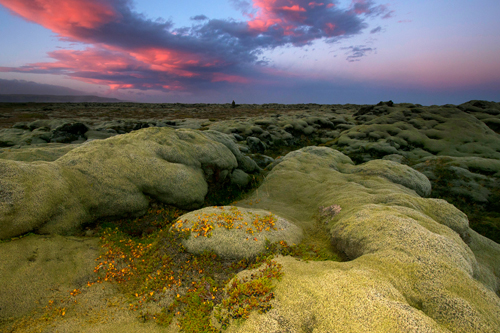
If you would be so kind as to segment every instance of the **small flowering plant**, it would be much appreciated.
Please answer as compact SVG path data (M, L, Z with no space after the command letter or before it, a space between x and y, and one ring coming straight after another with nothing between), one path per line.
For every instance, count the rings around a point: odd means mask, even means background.
M189 233L193 232L195 238L202 236L208 238L212 236L212 230L216 227L230 229L240 229L245 228L246 233L251 234L258 232L274 230L278 230L275 225L278 221L276 216L272 214L261 217L259 214L255 215L255 219L252 220L251 225L247 222L243 222L244 218L243 213L234 206L226 207L220 206L221 207L214 206L222 211L221 212L209 214L205 213L198 214L195 216L197 220L193 222L191 227L185 227L189 224L189 220L177 220L174 227L174 230L186 233L186 237L189 237Z

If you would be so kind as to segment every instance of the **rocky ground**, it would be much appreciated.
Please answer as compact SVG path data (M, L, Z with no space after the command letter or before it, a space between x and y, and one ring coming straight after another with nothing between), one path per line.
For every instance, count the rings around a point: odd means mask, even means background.
M224 120L239 117L256 116L276 113L278 111L295 111L306 110L321 107L330 110L334 105L321 106L317 104L301 104L293 105L271 104L264 104L238 105L233 109L231 104L183 104L179 103L169 104L110 103L0 103L0 128L10 127L19 122L41 119L64 119L73 118L77 119L84 118L93 121L106 121L118 119L133 119L137 120L150 119L166 119L164 120L191 118ZM345 105L337 105L343 108Z
M419 105L383 103L371 106L302 104L296 105L267 104L261 105L238 105L234 108L229 104L143 104L125 103L103 104L98 103L50 104L0 104L0 137L0 158L27 161L41 160L52 161L81 144L94 139L102 139L148 127L188 128L202 130L213 130L232 135L242 153L251 157L263 168L270 166L276 157L298 148L311 145L327 146L341 151L359 164L374 159L392 159L415 168L425 174L433 184L431 197L442 198L451 202L468 214L472 228L500 243L500 182L498 178L500 170L500 103L472 101L458 106L450 105L423 107Z
M63 333L83 323L77 321L86 305L67 307L70 317L50 305L51 315L38 325L27 326L22 318L36 318L35 312L52 297L46 289L84 290L80 302L98 302L102 298L124 305L123 295L161 294L161 288L141 286L139 293L110 286L104 294L84 283L94 277L89 257L99 255L103 240L116 237L114 242L147 243L158 252L174 254L164 249L177 241L165 241L172 230L183 231L179 224L187 226L188 235L180 243L175 258L186 258L185 251L192 253L191 264L207 249L223 262L245 258L252 261L258 253L275 249L265 239L319 246L324 262L308 266L299 260L297 247L285 251L272 262L261 261L269 283L276 277L274 293L260 291L272 308L259 304L262 313L253 310L248 318L225 307L231 299L228 293L213 293L214 303L207 309L206 328L188 328L182 318L187 318L194 291L186 288L176 296L187 299L183 317L162 329L151 325L146 314L142 325L127 311L115 309L112 323L85 324L87 331L106 332L112 329L173 331L180 326L186 331L216 331L229 326L229 331L352 332L423 331L498 332L500 313L500 172L500 103L473 101L459 105L425 106L388 101L373 105L248 105L93 103L69 104L0 104L0 234L2 255L1 270L9 287L0 292L0 319L13 332L59 329ZM192 212L159 225L152 222L155 214L163 214L157 203ZM203 288L218 288L230 282L215 271ZM243 279L251 273L250 265L234 271ZM121 235L114 236L102 226L111 223ZM47 273L48 269L66 272L62 278ZM269 217L256 219L254 226L246 214ZM155 269L160 277L168 260ZM65 251L73 251L72 257L81 259L68 261ZM296 316L298 309L311 309L301 316ZM163 288L164 299L172 296ZM213 231L214 239L203 237ZM151 315L158 322L162 314ZM241 248L249 240L253 245Z

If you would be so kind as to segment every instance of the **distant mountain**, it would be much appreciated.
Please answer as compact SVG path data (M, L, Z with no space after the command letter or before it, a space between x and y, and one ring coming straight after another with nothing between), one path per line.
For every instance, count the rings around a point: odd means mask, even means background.
M118 99L101 97L89 95L45 95L21 94L0 94L0 102L7 103L24 103L28 102L45 103L75 103L90 102L109 103L124 102Z
M37 95L59 95L63 96L70 95L86 95L85 92L73 89L63 86L49 84L39 83L31 81L21 80L15 80L0 79L0 94L14 94Z

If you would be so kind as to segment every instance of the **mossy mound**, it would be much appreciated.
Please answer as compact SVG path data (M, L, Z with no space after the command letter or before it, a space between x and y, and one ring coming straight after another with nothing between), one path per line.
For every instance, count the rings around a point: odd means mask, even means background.
M341 133L335 145L343 152L359 161L365 161L393 154L399 154L409 159L417 159L431 155L441 155L463 157L469 157L473 156L492 159L500 159L500 137L480 119L458 107L452 106L434 106L422 108L413 107L409 108L402 105L394 105L393 107L381 106L375 108L383 108L384 112L378 115L355 114L355 118L360 124Z
M212 251L223 258L240 259L244 258L250 259L265 251L266 241L273 243L275 242L284 241L291 245L298 244L302 238L302 231L296 226L282 218L264 210L256 209L241 208L234 206L222 206L218 207L208 207L185 214L172 226L172 230L178 232L188 232L188 238L182 242L189 252L198 254L207 251Z
M471 228L500 244L500 160L496 160L477 157L464 157L436 156L423 159L412 167L429 177L433 185L431 196L444 199L460 208L468 215Z
M4 190L0 192L0 239L12 237L35 230L40 233L69 234L77 232L82 224L89 223L100 217L119 216L130 214L143 215L148 206L148 197L182 208L199 208L204 202L208 189L208 183L222 183L234 169L239 168L247 172L258 172L259 168L251 159L241 154L235 144L227 135L213 131L201 132L187 129L147 128L138 131L88 143L74 149L52 162L39 161L33 162L23 162L0 159L0 185Z
M341 151L353 159L354 163L361 163L380 158L393 160L406 164L424 173L431 181L433 190L430 197L443 198L468 214L473 229L500 243L500 225L495 217L500 213L500 163L500 138L498 126L500 119L500 103L481 101L471 101L458 106L450 105L424 107L410 104L394 104L390 106L386 103L380 103L376 106L364 106L353 116L358 124L342 132L337 140L326 145Z
M338 150L318 147L303 148L276 159L263 182L250 198L234 203L239 211L258 209L287 220L302 233L302 243L293 250L283 242L259 249L256 265L249 266L248 260L222 258L204 250L223 248L219 242L199 250L201 254L188 253L180 244L182 233L171 233L169 227L174 219L156 219L165 212L151 206L158 216L149 216L144 226L133 217L100 235L105 252L100 255L95 270L104 284L84 285L97 251L88 238L32 235L1 244L3 277L9 287L2 297L11 314L21 316L34 307L43 308L40 316L32 314L15 321L2 317L0 327L16 327L15 332L35 331L130 332L176 332L180 329L191 332L217 332L224 328L231 332L498 332L500 313L500 246L470 229L474 216L441 199L427 197L432 183L431 197L443 197L448 192L458 199L463 198L477 205L476 209L490 214L482 221L485 229L498 220L494 205L499 174L495 132L498 104L473 101L460 106L424 107L408 104L381 103L360 108L356 119L299 115L285 119L248 121L240 134L257 136L267 145L275 135L275 147L293 147L294 142L313 142L329 128L337 133L324 143L335 148L338 141L334 138L365 126L380 126L381 133L358 134L349 157ZM147 169L159 159L199 170L208 187L221 195L205 197L212 205L229 204L233 189L227 190L220 181L235 169L198 161L206 157L208 146L211 160L230 164L246 172L257 171L255 163L241 154L235 141L243 142L230 127L227 135L214 131L210 124L205 124L202 132L167 129L147 129L99 142L105 153L97 156L104 160L112 151L105 142L126 142L119 138L135 136L119 149L146 160L135 175L147 177L162 169ZM10 161L1 164L24 170L25 179L46 171L57 180L76 179L69 170L80 161L72 150L55 162L26 163ZM227 231L265 245L264 232L250 233L217 225L218 218L207 223L193 218L188 240L201 243ZM442 141L460 139L456 133L448 133L455 122L466 138L481 138L484 147L469 156L466 149L478 147L461 140L465 150L452 143L446 152L431 149L442 147ZM411 126L425 135L421 145L405 145L398 134L405 130L412 132ZM48 192L64 192L64 182L35 187L41 197ZM20 197L4 184L0 199L12 204ZM134 183L146 199L152 192L141 183ZM323 262L304 262L312 253L321 255ZM238 242L225 235L218 240L236 246ZM164 138L183 131L181 142ZM369 149L362 141L380 144L381 149ZM17 290L23 289L21 303L15 304ZM309 254L300 260L292 256L296 251ZM382 142L384 130L393 138ZM335 263L335 253L340 254L344 261ZM66 205L60 206L58 213L68 213ZM304 245L315 245L314 250L304 250ZM229 273L239 274L226 283ZM229 201L211 202L217 196ZM456 185L469 189L457 193ZM466 191L473 192L470 199L465 198ZM439 114L428 114L434 110L444 110ZM209 207L217 212L223 211L218 207ZM409 111L410 118L402 120ZM386 160L372 160L378 156ZM176 188L182 194L183 186ZM272 258L278 252L284 255Z
M283 216L303 228L305 233L314 225L320 207L339 206L326 221L330 232L332 246L342 253L346 262L305 263L285 257L275 260L283 266L284 275L282 281L277 282L272 310L264 314L253 313L247 321L230 327L228 332L275 332L284 331L361 332L496 332L500 326L500 276L499 272L500 246L469 229L466 215L443 200L422 198L413 191L379 177L351 171L355 166L342 153L328 148L308 147L287 155L272 171L250 200L259 202L255 206ZM245 208L248 201L239 203Z
M19 161L29 162L40 161L54 161L68 152L80 146L80 144L57 144L59 143L49 144L45 143L45 144L25 146L21 148L4 148L0 149L0 159Z

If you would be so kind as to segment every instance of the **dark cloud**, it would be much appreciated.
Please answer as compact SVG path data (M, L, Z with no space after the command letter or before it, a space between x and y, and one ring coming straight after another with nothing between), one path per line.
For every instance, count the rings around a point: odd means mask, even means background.
M242 0L229 0L229 1L232 5L232 7L239 11L241 11L244 15L248 16L251 14L255 14L256 12L256 8L255 10L252 6L251 0L250 1Z
M393 13L395 12L393 9L392 11L388 11L385 15L382 16L382 19L388 19L393 17Z
M32 0L19 0L15 2L0 0L0 3L24 18L42 25L58 34L64 40L94 45L82 51L61 50L48 53L57 62L32 64L16 68L0 68L1 71L62 74L87 82L108 85L112 88L156 89L165 90L190 89L208 84L224 82L231 83L243 83L257 80L255 67L264 66L267 61L258 58L264 51L288 45L299 46L309 45L314 41L320 39L330 42L360 34L367 26L363 18L385 15L389 12L385 5L377 5L371 0L354 0L350 8L344 9L340 8L337 1L285 0L230 0L234 7L239 9L249 19L244 22L227 19L209 19L204 15L198 15L191 18L195 23L190 27L174 28L172 21L152 20L134 11L130 0L37 0L36 7ZM347 61L354 61L370 52L370 48L351 47Z
M200 21L205 20L209 19L208 18L207 16L203 15L197 15L195 16L190 18L190 20Z
M389 12L386 5L377 5L371 0L353 0L353 2L352 11L359 15L360 14L364 14L368 16L378 16L386 14L390 14L387 12Z
M370 33L373 34L381 31L382 29L379 25L378 27L371 30Z
M347 50L346 55L348 55L346 59L347 61L351 62L360 61L360 57L361 58L372 52L376 50L376 49L371 48L367 47L364 45L360 45L356 46L352 46L343 48L340 49Z

